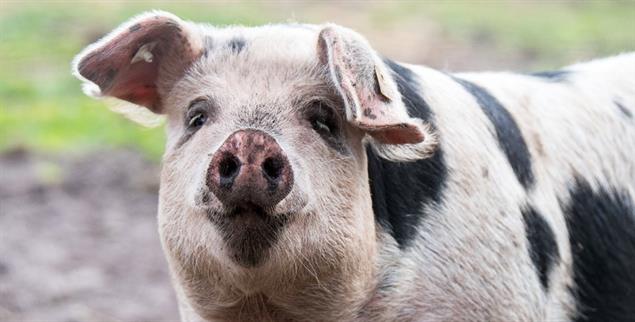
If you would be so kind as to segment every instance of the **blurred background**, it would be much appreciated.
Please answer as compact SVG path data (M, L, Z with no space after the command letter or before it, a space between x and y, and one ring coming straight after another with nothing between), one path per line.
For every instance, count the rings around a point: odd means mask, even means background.
M264 23L292 21L318 23L330 21L350 27L364 34L378 51L393 59L423 64L447 71L496 69L526 71L555 69L569 63L635 50L635 1L402 1L256 2L234 1L218 2L78 1L46 1L32 2L0 0L0 321L173 321L177 319L176 305L159 242L155 219L160 161L163 148L163 129L142 127L109 110L105 102L90 99L82 94L79 82L70 75L70 61L76 53L133 15L151 9L168 10L185 19L221 25L230 24L260 25Z

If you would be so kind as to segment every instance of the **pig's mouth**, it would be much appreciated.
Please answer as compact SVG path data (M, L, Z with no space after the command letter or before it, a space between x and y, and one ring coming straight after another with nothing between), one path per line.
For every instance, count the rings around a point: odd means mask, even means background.
M287 223L290 216L287 214L275 214L267 209L251 203L246 203L239 206L236 206L219 211L208 211L208 217L218 228L227 246L227 251L231 258L237 263L246 267L255 267L265 259L269 249L277 241L279 233Z
M230 209L227 213L227 217L232 219L236 219L239 217L251 217L255 218L259 220L267 220L267 216L268 217L272 216L271 212L260 206L253 204L249 203L245 203L244 205L234 207Z
M289 215L285 213L273 213L275 211L247 202L242 205L229 208L222 212L222 217L234 224L266 226L275 225L283 226L287 221Z

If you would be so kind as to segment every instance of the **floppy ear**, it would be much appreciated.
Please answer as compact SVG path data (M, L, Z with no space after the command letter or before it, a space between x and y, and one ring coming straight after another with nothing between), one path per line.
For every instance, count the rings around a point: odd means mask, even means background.
M168 92L177 80L182 77L185 71L201 54L201 41L191 29L190 25L171 14L164 12L149 12L128 21L97 42L89 46L76 56L73 62L73 70L75 75L85 82L84 89L87 94L93 96L110 96L146 107L156 113L163 113L162 96Z
M347 118L350 123L366 132L381 144L416 144L432 138L427 132L429 128L423 124L422 120L409 117L395 82L384 63L361 36L350 30L334 25L328 25L319 32L317 49L320 62L328 67L330 78L342 97L345 104Z

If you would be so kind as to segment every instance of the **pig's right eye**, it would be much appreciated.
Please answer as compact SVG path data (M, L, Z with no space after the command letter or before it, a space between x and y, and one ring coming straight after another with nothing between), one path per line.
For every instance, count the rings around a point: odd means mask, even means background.
M208 112L209 105L207 101L203 99L198 99L191 102L186 115L186 125L189 130L195 130L199 128L205 124L208 120Z

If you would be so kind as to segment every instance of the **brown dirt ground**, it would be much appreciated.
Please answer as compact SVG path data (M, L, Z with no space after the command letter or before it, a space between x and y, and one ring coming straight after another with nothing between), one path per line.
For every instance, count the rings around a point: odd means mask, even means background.
M176 303L169 280L166 263L162 254L156 226L156 216L159 166L130 151L108 151L80 156L53 157L17 150L0 154L0 321L174 321L178 317Z

